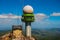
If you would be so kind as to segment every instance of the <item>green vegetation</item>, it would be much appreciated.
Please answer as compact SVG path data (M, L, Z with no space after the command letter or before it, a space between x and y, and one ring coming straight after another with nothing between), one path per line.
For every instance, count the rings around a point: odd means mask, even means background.
M55 29L45 30L40 30L36 29L32 31L32 35L37 39L35 40L60 40L60 29L58 28L59 29Z
M0 30L0 36L2 36L6 34L7 33L11 32L11 30Z
M36 40L60 40L60 28L52 28L54 29L43 30L37 29L33 29L32 32L32 36L36 38ZM9 31L0 31L0 36L4 35L5 34L10 32L12 30L7 30Z

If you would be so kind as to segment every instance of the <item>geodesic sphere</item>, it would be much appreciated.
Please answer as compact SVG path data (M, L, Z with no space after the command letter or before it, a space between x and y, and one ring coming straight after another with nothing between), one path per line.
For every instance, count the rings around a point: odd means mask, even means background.
M26 5L23 9L24 12L27 13L32 13L33 12L33 8L29 5Z

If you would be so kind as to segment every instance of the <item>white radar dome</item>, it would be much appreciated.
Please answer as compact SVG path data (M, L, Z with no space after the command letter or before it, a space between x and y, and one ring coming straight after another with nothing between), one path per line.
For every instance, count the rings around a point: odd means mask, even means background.
M33 8L29 5L26 5L23 9L24 12L28 13L32 13L33 12Z

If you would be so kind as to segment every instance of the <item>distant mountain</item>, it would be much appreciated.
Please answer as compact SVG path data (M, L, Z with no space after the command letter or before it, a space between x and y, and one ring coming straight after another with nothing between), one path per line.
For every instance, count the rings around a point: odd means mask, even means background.
M53 29L49 29L51 30L60 31L60 28L51 28Z
M49 29L34 29L32 30L32 34L36 36L35 37L38 39L36 40L60 40L60 28L53 28Z
M32 29L32 37L33 35L36 39L37 40L60 40L60 28L53 28L49 29ZM10 32L12 30L0 30L0 36L1 36L5 34Z
M5 35L7 33L11 32L11 30L0 30L0 36Z

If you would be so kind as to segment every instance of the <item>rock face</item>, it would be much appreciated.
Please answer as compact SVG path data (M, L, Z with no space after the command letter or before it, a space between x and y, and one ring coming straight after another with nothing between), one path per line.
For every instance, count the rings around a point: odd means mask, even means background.
M13 26L12 32L9 33L4 35L0 38L0 40L36 40L32 37L27 37L23 35L23 31L21 26L17 27L18 26Z
M30 38L31 37L26 37L22 35L23 36L18 35L20 36L16 38L14 38L10 35L8 35L9 33L5 35L0 38L0 40L34 40L36 39L32 37ZM12 38L11 39L11 37L12 37Z

